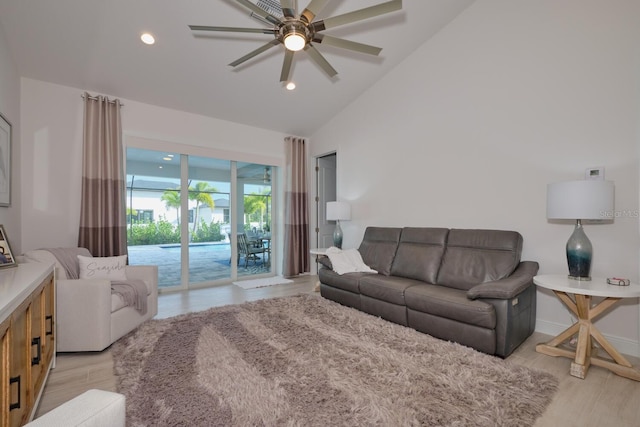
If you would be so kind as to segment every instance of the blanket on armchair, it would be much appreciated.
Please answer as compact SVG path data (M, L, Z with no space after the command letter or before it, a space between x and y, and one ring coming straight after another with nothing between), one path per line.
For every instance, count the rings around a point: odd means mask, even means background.
M137 280L117 281L111 281L111 287L112 293L118 294L123 300L126 306L133 306L142 315L146 314L147 310L147 287L143 280L135 279ZM91 257L91 255L87 248L47 248L46 250L53 254L65 271L68 279L74 280L79 279L79 268L78 255Z
M126 306L133 306L142 315L146 314L147 310L147 287L143 280L136 279L135 280L119 281L111 281L111 287L112 293L115 293L121 296L124 301Z
M79 279L79 266L78 255L91 257L91 255L88 249L84 248L46 248L47 251L53 254L65 271L67 278L73 280Z

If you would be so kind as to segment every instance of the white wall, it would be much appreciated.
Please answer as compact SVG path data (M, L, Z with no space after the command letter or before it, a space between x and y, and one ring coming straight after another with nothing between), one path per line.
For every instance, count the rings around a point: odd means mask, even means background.
M84 90L23 78L21 82L23 167L23 211L22 250L26 251L34 248L76 245L77 241L80 208L83 106L81 96ZM124 105L122 110L123 132L126 140L148 144L146 148L169 147L173 144L181 144L200 155L223 155L232 156L237 160L253 161L257 159L268 159L269 163L280 167L284 161L284 135L274 132L141 103L121 98Z
M338 199L352 201L352 221L343 223L346 247L358 246L367 225L514 229L524 236L523 259L539 261L541 274L566 273L564 246L574 227L570 224L550 224L546 219L546 184L551 182L583 178L586 167L605 166L607 179L615 182L617 212L631 212L631 217L617 218L613 224L584 226L594 246L593 276L625 275L637 282L640 245L638 217L639 171L638 139L640 66L637 47L640 40L640 2L588 0L486 0L477 2L312 137L312 156L336 150L338 155ZM597 323L624 353L640 355L638 299L633 299L619 305ZM548 292L538 292L538 330L556 334L570 324L569 312Z
M15 63L9 52L3 30L0 25L0 113L12 126L12 158L11 173L12 177L11 202L11 207L0 207L0 224L4 225L6 234L14 254L19 254L21 250L21 228L20 161L21 155L20 132L20 92L19 77Z

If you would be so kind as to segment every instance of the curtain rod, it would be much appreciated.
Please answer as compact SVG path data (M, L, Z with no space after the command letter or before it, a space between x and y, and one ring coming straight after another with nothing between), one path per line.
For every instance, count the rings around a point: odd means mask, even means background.
M95 100L99 100L99 97L89 95L88 98L88 99ZM105 97L106 98L108 103L114 103L117 101L115 100L109 100L109 99ZM81 98L85 99L85 95L83 94L81 94ZM120 103L120 106L124 106L126 104Z

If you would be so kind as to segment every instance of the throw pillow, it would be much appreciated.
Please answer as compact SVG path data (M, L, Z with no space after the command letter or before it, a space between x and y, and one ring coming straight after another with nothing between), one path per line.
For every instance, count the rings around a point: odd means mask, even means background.
M114 281L122 281L126 280L125 266L126 266L127 255L108 257L87 257L78 255L79 265L79 279L105 279Z

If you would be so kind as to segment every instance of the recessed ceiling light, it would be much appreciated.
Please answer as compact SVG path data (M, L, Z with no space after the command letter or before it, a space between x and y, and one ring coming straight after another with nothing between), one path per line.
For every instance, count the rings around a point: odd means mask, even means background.
M155 43L155 39L153 35L149 33L143 33L141 36L141 38L142 42L148 45L152 45Z
M296 86L294 82L288 82L286 85L286 89L292 91L290 90L294 90L296 87Z
M171 161L172 159L172 157L164 157L163 160L167 161Z

